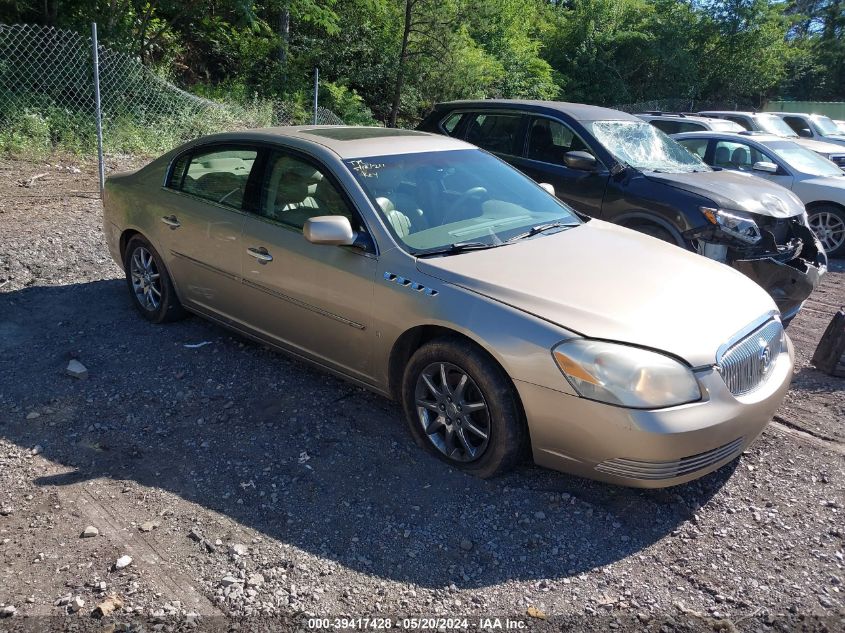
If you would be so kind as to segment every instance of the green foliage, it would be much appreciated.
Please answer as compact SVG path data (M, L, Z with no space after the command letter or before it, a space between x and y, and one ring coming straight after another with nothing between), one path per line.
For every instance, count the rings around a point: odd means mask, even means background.
M91 20L97 20L103 44L141 60L156 72L194 92L225 104L227 114L197 114L175 103L171 118L150 120L130 102L106 124L111 151L155 152L194 134L232 127L232 112L241 124L263 125L310 120L313 68L321 67L320 101L348 123L413 125L439 100L488 97L562 99L607 105L670 98L763 104L769 98L845 100L845 0L97 0L15 0L0 4L0 22L37 22L88 34ZM58 144L79 152L91 151L91 113L62 110L61 94L42 102L20 101L3 108L0 147L5 151L48 151Z

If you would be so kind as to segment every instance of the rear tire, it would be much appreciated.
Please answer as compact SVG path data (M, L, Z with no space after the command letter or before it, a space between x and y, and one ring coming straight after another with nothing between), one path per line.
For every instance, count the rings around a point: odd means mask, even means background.
M456 337L442 337L425 344L413 354L405 369L402 386L402 402L411 434L419 445L450 465L481 478L493 477L510 469L522 458L527 442L527 432L515 389L502 368L481 349L469 342Z
M144 318L154 323L170 322L183 318L186 314L176 294L168 273L161 258L150 242L138 234L130 239L124 254L124 268L129 291L136 308Z
M835 205L827 204L813 207L808 213L808 223L824 248L829 257L845 257L845 210Z

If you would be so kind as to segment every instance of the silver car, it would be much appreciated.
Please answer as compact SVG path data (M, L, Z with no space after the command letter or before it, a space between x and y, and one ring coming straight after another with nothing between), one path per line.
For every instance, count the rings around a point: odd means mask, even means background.
M535 182L488 153L455 139L418 132L374 128L299 127L249 131L207 137L177 148L136 172L112 176L106 184L104 229L113 258L125 269L130 296L141 314L152 322L173 320L190 311L311 362L402 404L411 434L419 444L452 466L485 478L500 473L530 455L537 464L601 480L641 487L667 486L695 479L733 460L760 434L785 396L792 374L792 348L769 294L737 271L632 230L580 216Z

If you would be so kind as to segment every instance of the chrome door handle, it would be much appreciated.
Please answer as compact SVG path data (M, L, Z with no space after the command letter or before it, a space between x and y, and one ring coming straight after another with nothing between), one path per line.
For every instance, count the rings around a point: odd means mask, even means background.
M181 225L176 216L174 214L169 216L165 216L161 218L161 221L171 227L172 229L179 228Z
M273 261L272 255L268 252L266 248L262 247L247 247L247 253L251 256L255 258L261 263L267 263Z

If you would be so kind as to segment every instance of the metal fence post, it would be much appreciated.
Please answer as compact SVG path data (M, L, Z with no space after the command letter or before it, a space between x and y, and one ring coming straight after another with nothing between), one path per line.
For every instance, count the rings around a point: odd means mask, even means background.
M319 78L319 68L315 66L314 73L314 87L313 110L313 124L317 126L318 120L318 100Z
M96 22L92 22L92 44L93 76L96 126L98 149L99 179L99 187L101 199L103 195L105 180L103 150L102 120L99 75L98 40L97 35L97 26Z

